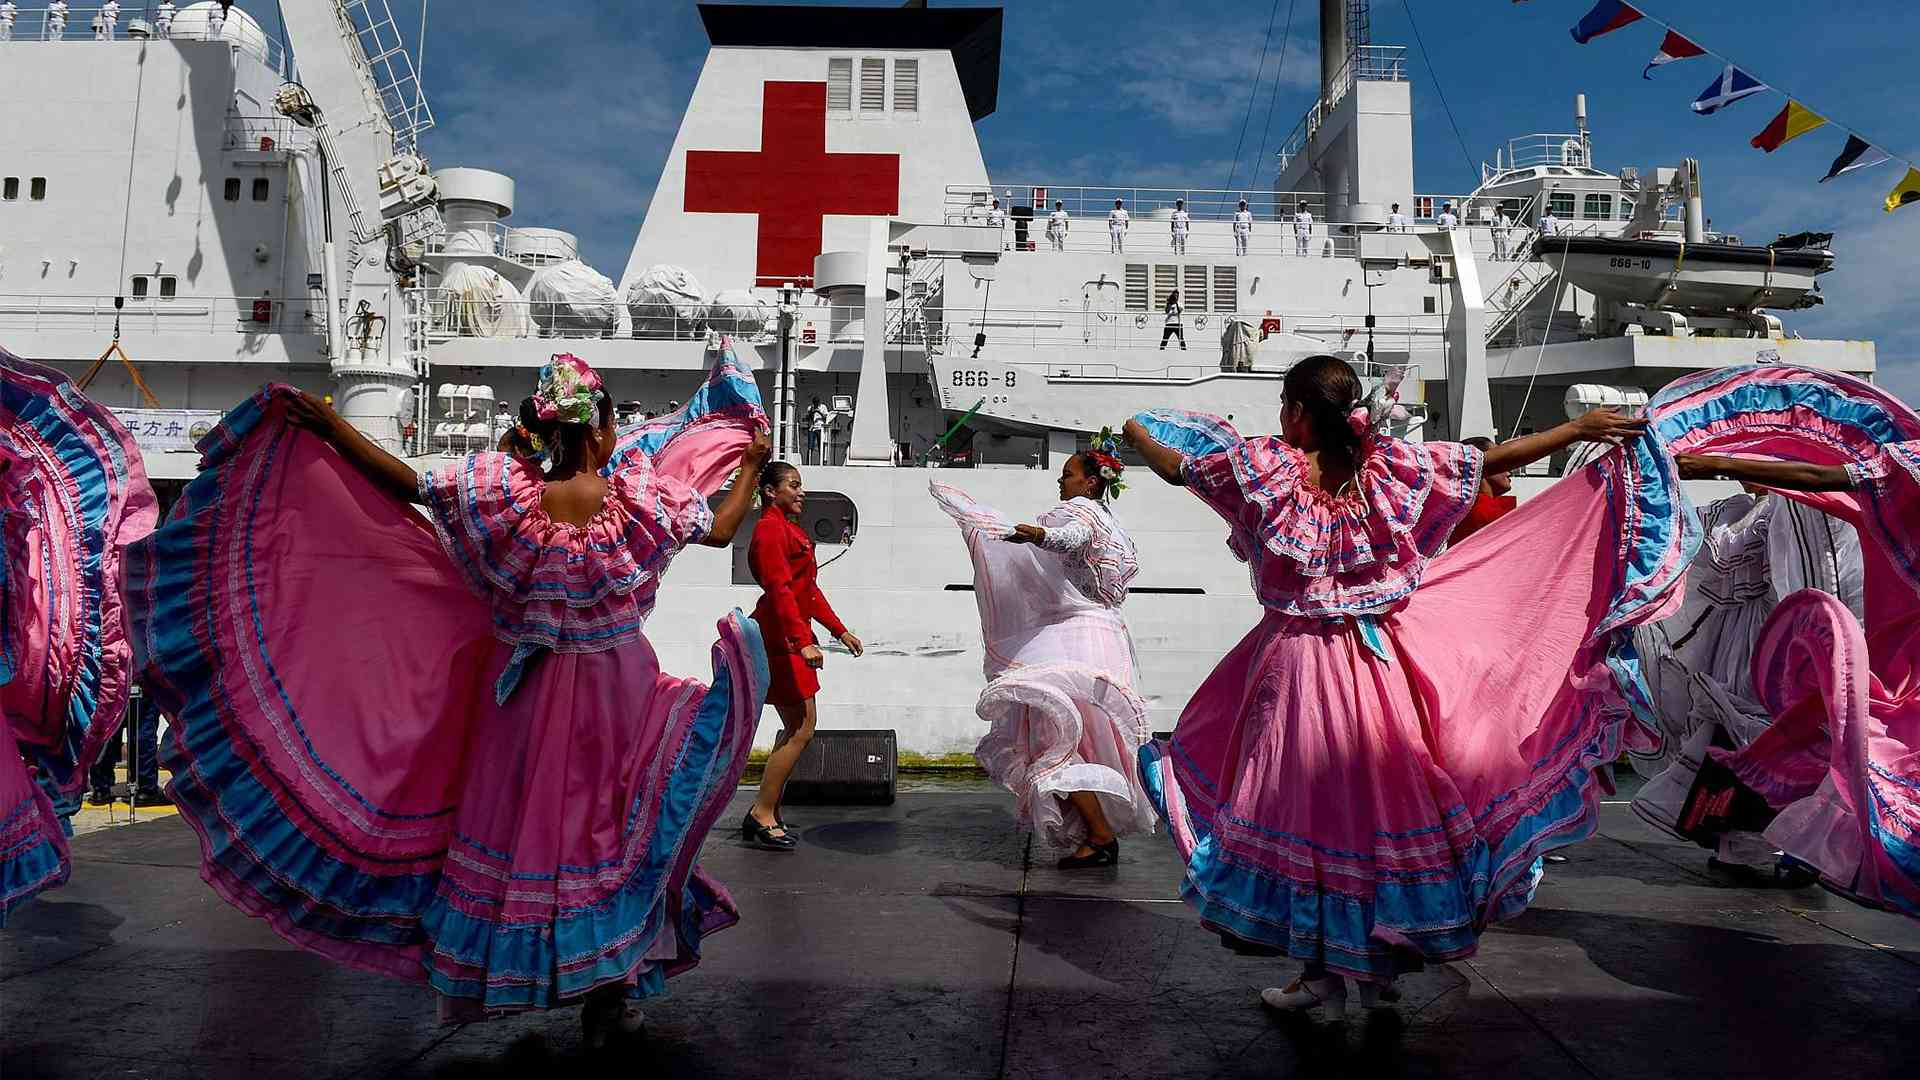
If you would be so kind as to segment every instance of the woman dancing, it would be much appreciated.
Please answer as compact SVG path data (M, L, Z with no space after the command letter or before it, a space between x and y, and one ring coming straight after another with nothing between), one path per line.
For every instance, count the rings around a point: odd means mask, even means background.
M119 586L122 547L152 531L157 505L133 437L110 411L89 401L63 373L0 352L0 711L11 746L0 752L0 923L33 896L68 880L67 818L77 811L89 768L121 725L132 684L132 663Z
M1653 616L1679 571L1646 580L1621 560L1671 533L1659 509L1671 502L1671 465L1658 455L1608 455L1429 567L1476 499L1483 474L1509 472L1583 440L1622 441L1646 423L1601 410L1560 427L1481 450L1458 443L1409 443L1374 433L1358 379L1345 361L1323 355L1298 362L1284 377L1283 436L1243 439L1215 418L1159 411L1134 418L1125 431L1157 476L1193 491L1229 523L1231 549L1249 564L1265 618L1213 671L1184 711L1171 741L1142 748L1142 777L1187 863L1183 892L1230 948L1301 958L1306 968L1292 984L1261 995L1268 1006L1289 1011L1323 1004L1334 1018L1344 1015L1348 975L1369 1007L1399 971L1472 954L1484 926L1525 908L1537 878L1536 857L1590 833L1595 811L1591 770L1618 755L1631 714L1610 673L1621 671L1616 625Z
M203 876L230 904L267 921L291 943L352 966L428 984L448 1022L580 1003L589 1046L640 1025L635 999L663 991L666 977L694 966L703 935L738 921L730 896L695 865L698 846L733 790L747 757L766 674L757 633L737 612L721 621L711 688L663 673L643 630L668 563L686 544L726 545L744 518L767 445L751 375L726 351L703 392L649 452L616 432L600 376L575 356L555 356L520 414L547 471L502 453L480 453L422 475L370 442L316 398L273 386L232 412L201 445L205 465L166 525L131 556L128 589L147 681L176 722L163 753L173 774L168 794L203 840ZM736 461L741 475L717 510L706 499Z
M749 569L764 592L753 613L767 644L770 678L766 701L775 708L788 738L768 756L758 794L742 824L743 840L762 850L794 851L798 843L779 814L787 779L815 733L817 717L818 672L825 660L811 625L817 620L857 659L865 651L861 640L843 625L818 587L814 545L796 522L804 507L806 493L800 471L788 462L769 462L759 471L758 488L762 511L753 532L749 550Z
M1138 567L1134 545L1108 509L1123 485L1121 461L1104 448L1069 456L1059 477L1060 504L1040 516L1037 524L1017 524L944 483L932 482L929 491L962 528L974 566L988 681L975 710L992 726L975 751L976 760L994 780L1015 794L1019 820L1068 852L1057 863L1064 871L1117 864L1120 834L1152 831L1154 815L1138 777L1137 751L1150 735L1146 704L1134 689L1135 667L1131 637L1119 610Z
M1777 364L1705 372L1669 387L1656 399L1690 430L1672 442L1683 477L1730 479L1770 488L1854 526L1862 549L1864 622L1840 598L1812 588L1793 593L1779 603L1757 635L1751 666L1752 693L1771 721L1741 748L1707 751L1778 813L1764 831L1765 840L1818 872L1821 884L1866 905L1920 918L1920 705L1920 415L1873 385L1835 373ZM1758 460L1751 455L1802 460Z

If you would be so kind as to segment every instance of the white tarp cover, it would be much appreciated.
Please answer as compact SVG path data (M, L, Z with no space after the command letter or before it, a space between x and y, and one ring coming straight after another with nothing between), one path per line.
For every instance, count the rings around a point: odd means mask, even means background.
M468 264L454 267L443 279L448 307L447 328L463 336L499 338L514 338L531 336L532 328L528 307L518 289L508 280L492 269Z
M1221 370L1231 372L1248 372L1253 370L1253 358L1256 341L1256 330L1251 321L1237 317L1226 319L1221 341L1222 345Z
M534 322L548 333L563 336L598 336L612 333L618 325L621 303L612 281L581 261L569 260L543 267L534 274L528 285L527 297Z
M747 337L756 336L768 330L774 315L772 307L759 300L748 289L722 290L716 295L708 312L709 325L720 332Z
M705 295L696 278L686 269L676 266L660 264L647 268L627 288L625 299L635 336L693 338L703 333L705 322Z

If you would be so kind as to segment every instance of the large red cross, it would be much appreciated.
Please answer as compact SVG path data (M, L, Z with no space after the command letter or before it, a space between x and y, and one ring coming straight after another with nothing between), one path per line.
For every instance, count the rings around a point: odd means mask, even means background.
M874 215L899 213L899 154L833 153L826 152L826 83L790 82L765 81L761 145L758 152L698 150L686 151L685 211L691 213L754 213L758 215L756 285L809 278L823 239L824 214Z

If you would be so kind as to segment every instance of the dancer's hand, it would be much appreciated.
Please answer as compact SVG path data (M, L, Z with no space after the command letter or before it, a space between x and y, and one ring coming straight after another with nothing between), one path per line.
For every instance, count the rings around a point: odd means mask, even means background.
M1630 417L1612 409L1596 409L1585 414L1572 422L1580 439L1616 445L1643 434L1650 423L1644 418Z
M850 652L856 659L864 654L864 646L858 636L850 631L842 635L838 639Z
M1129 417L1122 426L1121 432L1123 439L1130 445L1138 446L1143 436L1149 437L1144 426L1137 419Z
M1705 480L1721 478L1721 472L1725 458L1712 455L1677 454L1675 460L1680 478L1684 480Z
M296 390L287 398L286 417L292 426L309 431L327 441L333 441L343 421L330 405L318 398L303 391Z
M772 455L772 445L767 433L756 433L742 453L742 468L756 475Z
M800 655L804 662L811 668L820 669L824 664L824 655L822 651L817 645L809 644L801 650Z
M1040 527L1028 524L1017 524L1014 529L1013 533L1005 538L1007 542L1040 544L1046 536L1046 530Z

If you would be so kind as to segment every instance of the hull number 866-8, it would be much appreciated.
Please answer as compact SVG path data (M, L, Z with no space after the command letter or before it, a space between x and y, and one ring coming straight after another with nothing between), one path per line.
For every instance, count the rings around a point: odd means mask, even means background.
M1016 386L1017 371L1007 370L998 374L982 370L954 369L950 374L950 385L954 387L986 387L998 385L1010 389Z

